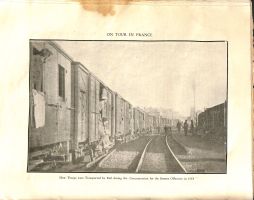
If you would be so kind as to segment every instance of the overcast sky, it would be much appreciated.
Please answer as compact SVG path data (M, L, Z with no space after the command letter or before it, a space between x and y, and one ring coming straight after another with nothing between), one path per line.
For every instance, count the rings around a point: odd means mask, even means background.
M227 76L227 47L225 42L158 42L102 41L79 41L75 42L71 41L56 42L63 48L63 50L75 60L80 62L112 89L118 93L135 106L157 107L170 108L185 116L189 115L191 107L193 107L193 84L195 81L196 89L196 110L202 110L206 107L210 107L217 104L224 102L226 98Z

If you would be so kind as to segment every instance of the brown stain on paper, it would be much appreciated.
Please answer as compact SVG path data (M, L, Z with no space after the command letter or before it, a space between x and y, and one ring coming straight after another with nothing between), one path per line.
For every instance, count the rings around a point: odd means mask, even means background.
M108 16L108 15L112 16L115 15L115 11L114 6L117 5L127 5L132 2L136 1L140 1L138 0L74 0L75 2L79 2L82 7L86 10L90 11L97 12L102 15L104 16Z

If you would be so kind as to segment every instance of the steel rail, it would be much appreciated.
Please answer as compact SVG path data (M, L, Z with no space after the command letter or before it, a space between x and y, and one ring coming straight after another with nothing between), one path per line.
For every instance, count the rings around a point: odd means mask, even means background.
M145 155L147 149L149 145L153 139L154 138L151 138L146 145L143 151L140 159L136 169L135 171L136 173L139 172L139 171L141 168Z
M113 149L112 151L105 155L105 157L101 159L102 160L98 163L98 167L101 167L104 162L112 155L116 152L116 149Z
M178 164L182 169L185 173L187 173L186 169L184 167L175 155L169 145L167 140L167 136L165 137L167 148L168 146L168 149L173 156L175 160L176 160Z

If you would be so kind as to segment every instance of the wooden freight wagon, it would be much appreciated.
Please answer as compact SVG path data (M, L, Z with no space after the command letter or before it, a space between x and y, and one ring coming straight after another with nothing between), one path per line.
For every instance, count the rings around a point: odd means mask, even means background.
M145 121L144 119L145 124L144 122L144 128L146 132L147 132L147 131L149 127L149 120L148 115L145 111L144 115Z
M145 133L145 112L141 110L140 111L140 126L143 133Z
M160 116L159 115L155 115L154 117L153 115L153 134L158 134L159 132L159 126L160 126L159 122L159 118Z
M124 133L126 140L127 141L131 140L133 135L133 110L132 106L128 101L124 100L125 106L125 114L124 112L125 120L124 118L125 123L124 124L125 128Z
M207 125L207 129L208 127L209 132L214 133L221 132L223 129L225 124L224 122L225 118L224 116L225 112L224 109L226 108L224 103L217 105L213 107L207 109L205 112L207 112L208 118Z
M165 125L165 118L161 117L160 118L160 126L162 129Z
M201 134L205 134L206 130L207 130L206 119L206 114L205 112L201 112L200 114L199 112L198 119L198 132Z
M29 92L30 96L29 123L29 160L31 160L46 156L51 158L55 156L62 160L67 161L71 159L69 152L70 140L70 131L71 127L70 123L71 119L71 64L72 60L56 43L45 41L36 41L32 40L30 43L30 59Z
M226 118L227 112L227 108L226 103L224 103L208 108L203 112L198 115L198 126L199 132L201 132L204 134L209 133L213 134L225 132L227 127L227 116Z
M153 120L152 116L150 114L146 113L145 114L145 129L146 133L151 133L152 132Z
M112 141L114 140L115 134L115 115L114 92L111 90L103 85L103 87L105 87L105 90L107 94L106 109L107 121L109 122L106 125L106 129L107 129Z
M134 116L135 120L134 118L135 124L134 129L140 134L144 133L145 131L145 115L143 111L139 108L136 107L135 110Z
M153 125L153 116L149 114L149 121L150 129L149 131L152 135Z
M76 160L80 160L88 155L93 159L101 154L102 154L103 150L108 146L113 144L114 132L114 106L113 92L108 88L95 76L84 66L78 62L73 62L72 65L72 105L75 109L72 114L72 148L73 156Z
M89 78L89 143L96 143L99 139L98 127L99 105L99 83L94 76L90 75Z
M125 121L126 115L125 117L126 108L125 101L119 94L115 93L115 138L117 142L123 142L125 138Z
M133 114L134 128L134 134L139 134L140 130L139 123L139 110L137 108L133 108Z
M84 156L86 152L85 149L89 152L88 148L89 140L89 79L90 73L82 64L77 62L73 62L72 65L72 107L75 108L72 112L71 135L71 140L72 142L71 149L73 153L73 160L75 161L79 158Z
M90 73L89 80L89 110L88 108L89 116L89 124L88 129L89 133L88 138L89 146L92 151L92 157L95 157L102 153L102 151L106 150L112 147L113 143L114 131L114 110L113 105L114 101L113 96L113 92L102 83L97 77Z

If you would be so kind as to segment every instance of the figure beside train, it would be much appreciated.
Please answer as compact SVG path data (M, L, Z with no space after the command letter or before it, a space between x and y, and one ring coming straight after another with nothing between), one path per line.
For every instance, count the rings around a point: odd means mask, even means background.
M134 106L119 94L111 89L91 72L81 63L75 61L55 43L51 41L44 41L32 40L30 44L29 98L30 102L29 107L29 161L37 160L41 158L44 160L56 159L66 162L76 162L84 160L92 161L105 154L115 145L135 139L141 135L163 133L165 126L170 126L172 119L166 118L159 115L154 115ZM203 127L209 128L215 124L205 123L212 114L206 114L214 111L207 110L199 115L198 119L199 123L203 123ZM220 111L218 117L225 119L221 115ZM213 123L224 123L219 120Z

